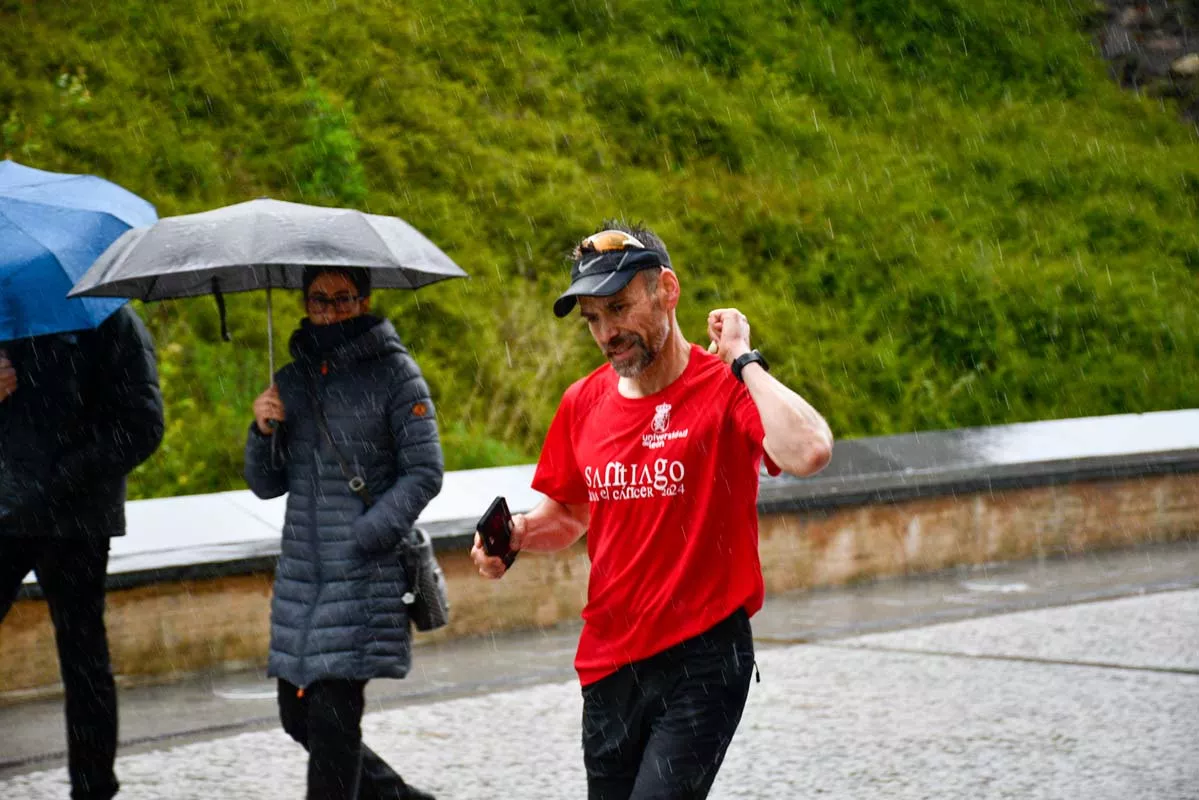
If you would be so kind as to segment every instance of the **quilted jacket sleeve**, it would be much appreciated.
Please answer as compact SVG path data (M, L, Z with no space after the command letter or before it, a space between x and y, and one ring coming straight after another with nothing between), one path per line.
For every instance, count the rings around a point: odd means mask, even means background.
M444 471L444 463L433 406L428 386L413 361L405 357L408 367L389 396L387 411L395 447L398 478L390 488L375 499L374 505L353 523L353 533L360 547L370 553L396 547L402 535L406 535L429 502L441 489Z
M248 431L244 454L244 477L248 486L256 496L262 499L268 499L280 496L288 491L288 479L286 462L281 444L271 441L276 437L286 437L286 428L283 424L270 436L263 435L258 431L256 423L252 422ZM271 445L277 446L279 452L272 458Z

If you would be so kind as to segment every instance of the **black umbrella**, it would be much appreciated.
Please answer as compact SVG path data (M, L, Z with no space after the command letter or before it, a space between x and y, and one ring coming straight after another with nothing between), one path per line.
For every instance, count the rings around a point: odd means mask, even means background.
M302 289L302 274L306 267L363 267L371 270L371 287L413 289L448 278L469 276L425 236L400 218L369 214L349 209L319 207L267 199L259 199L195 214L163 218L151 226L131 229L118 238L77 282L68 296L125 297L146 301L214 294L221 313L222 334L228 339L222 294L266 289L270 374L275 375L271 288Z

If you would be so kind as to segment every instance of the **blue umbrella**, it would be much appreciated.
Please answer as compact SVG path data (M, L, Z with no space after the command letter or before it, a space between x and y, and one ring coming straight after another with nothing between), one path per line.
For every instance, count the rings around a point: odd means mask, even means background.
M105 249L129 228L152 225L158 217L152 204L111 182L93 176L54 173L31 168L6 160L0 162L0 342L27 337L96 327L128 300L121 298L66 298L68 291Z

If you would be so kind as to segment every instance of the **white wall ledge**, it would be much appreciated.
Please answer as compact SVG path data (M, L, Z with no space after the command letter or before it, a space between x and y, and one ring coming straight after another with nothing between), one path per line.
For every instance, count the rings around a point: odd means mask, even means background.
M758 508L766 512L891 502L912 497L1035 486L1075 481L1199 471L1199 409L1059 420L866 438L838 442L831 464L819 475L805 479L786 476L762 479ZM193 577L211 577L270 569L278 552L286 498L261 501L247 490L135 501L127 503L127 535L112 540L108 581L113 588ZM441 491L417 522L432 534L439 549L467 546L473 535L473 526L496 495L505 495L513 512L531 509L542 497L530 488L534 465L447 472ZM31 585L22 594L36 594Z

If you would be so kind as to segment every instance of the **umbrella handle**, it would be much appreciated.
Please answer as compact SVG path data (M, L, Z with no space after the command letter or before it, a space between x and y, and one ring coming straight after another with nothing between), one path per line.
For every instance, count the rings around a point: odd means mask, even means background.
M271 287L269 281L266 290L267 320L268 352L269 374L268 383L273 383L275 370L274 365L273 318ZM280 436L279 429L280 425L276 419L268 420L268 425L272 431L270 456L272 468L279 469L282 465L282 461L279 455L279 440Z
M273 331L273 317L271 288L269 281L266 290L267 324L268 347L269 379L273 382L275 373L274 358Z
M279 469L284 466L284 462L279 452L280 445L279 440L281 436L279 422L273 419L268 421L268 426L272 431L270 446L270 462L272 469Z
M269 281L266 290L267 321L269 377L269 382L274 382L274 363L273 326L273 316L271 287ZM279 423L276 419L268 420L268 425L272 431L271 444L271 466L276 469L280 468L282 464L278 451L279 446L278 441L280 437L279 430Z

